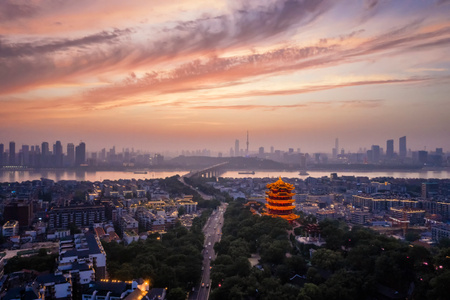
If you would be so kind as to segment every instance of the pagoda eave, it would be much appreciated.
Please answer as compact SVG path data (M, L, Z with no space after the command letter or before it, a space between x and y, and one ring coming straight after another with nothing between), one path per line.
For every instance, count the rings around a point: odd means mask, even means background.
M295 209L295 206L275 206L267 204L266 205L267 208L272 210L275 211L286 211Z
M277 205L282 204L291 204L295 202L296 201L292 199L288 200L276 200L268 198L266 198L266 200L268 203Z

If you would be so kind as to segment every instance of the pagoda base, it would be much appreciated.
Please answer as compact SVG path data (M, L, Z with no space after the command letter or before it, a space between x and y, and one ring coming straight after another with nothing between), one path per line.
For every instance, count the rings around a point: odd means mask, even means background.
M299 218L299 216L295 214L291 213L291 214L284 215L274 214L264 213L261 215L265 215L270 216L275 218L277 217L282 218L290 222L291 223L295 220Z

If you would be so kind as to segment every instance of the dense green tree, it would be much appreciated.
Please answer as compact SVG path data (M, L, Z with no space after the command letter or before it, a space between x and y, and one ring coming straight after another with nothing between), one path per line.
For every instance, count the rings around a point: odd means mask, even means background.
M363 274L355 272L350 272L342 269L334 274L324 283L320 285L324 299L333 299L337 300L344 299L367 299L369 295L374 295L375 289L374 282L368 277L364 277Z
M412 242L420 239L420 233L417 233L419 232L409 230L409 231L406 232L405 236L405 240L409 242Z
M449 298L448 288L450 281L450 271L446 270L445 272L437 276L430 280L430 285L431 289L427 292L428 299L444 300Z
M315 284L311 283L306 283L298 295L298 300L322 300L323 298L321 289Z
M317 285L323 282L324 280L324 278L322 277L317 269L313 267L309 267L307 271L306 275L308 282L313 283Z
M169 289L168 297L167 295L168 300L185 300L186 298L186 293L183 289L178 287L179 288L172 288L170 291Z
M320 228L322 237L326 238L326 247L333 250L337 250L341 248L344 244L345 238L348 228L345 222L340 221L336 220L326 219L319 223Z
M440 248L450 248L450 238L442 238L440 239L439 240L439 241L437 245Z
M178 223L173 229L168 231L160 241L155 238L159 236L151 236L145 241L134 242L127 246L115 243L102 243L108 257L107 264L108 272L111 278L125 280L130 280L134 278L139 278L150 279L154 286L167 287L173 289L179 288L185 293L187 288L193 284L199 282L201 274L203 241L204 238L201 229L206 219L204 216L193 220L193 228L189 231Z
M329 270L334 271L338 269L342 265L343 261L341 254L337 252L327 249L322 248L317 250L313 253L312 259L311 261L313 265L323 269L325 270Z
M58 256L57 254L53 254L49 255L44 251L40 251L37 255L26 257L15 256L9 259L8 259L7 263L4 268L5 274L8 274L25 269L38 271L39 272L44 272L46 271L51 272L55 270L56 264L56 260Z

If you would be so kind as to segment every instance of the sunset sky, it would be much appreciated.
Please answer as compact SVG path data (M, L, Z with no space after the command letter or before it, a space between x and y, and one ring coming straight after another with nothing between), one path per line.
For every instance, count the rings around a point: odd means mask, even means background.
M192 0L138 1L108 0L46 1L0 0L0 143L39 144L43 141L69 143L86 142L88 152L111 146L153 150L207 149L228 151L238 138L244 148L247 129L250 133L250 150L255 151L261 146L283 150L290 147L307 152L320 151L331 152L336 136L347 152L377 144L384 148L388 139L393 139L398 152L398 138L406 134L409 148L416 150L442 148L450 151L450 1L293 1Z

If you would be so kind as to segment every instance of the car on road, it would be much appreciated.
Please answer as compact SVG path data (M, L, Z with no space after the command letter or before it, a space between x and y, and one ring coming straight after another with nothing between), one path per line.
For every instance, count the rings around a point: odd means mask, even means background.
M205 283L202 283L201 287L203 287L201 288L205 287Z
M209 260L211 260L211 256L209 256Z

